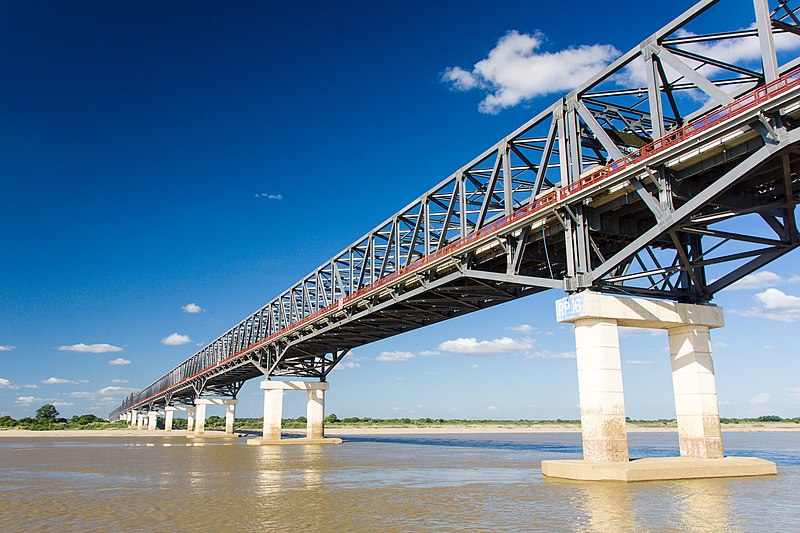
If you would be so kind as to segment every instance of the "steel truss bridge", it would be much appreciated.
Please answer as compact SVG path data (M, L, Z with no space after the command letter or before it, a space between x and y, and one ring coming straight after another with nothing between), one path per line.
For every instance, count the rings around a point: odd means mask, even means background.
M800 245L795 215L800 185L800 57L779 62L775 42L800 44L799 0L754 0L754 27L707 34L692 33L686 25L728 21L732 0L703 0L418 198L139 393L132 394L110 416L136 409L191 402L202 395L235 395L246 380L260 376L294 376L323 380L351 348L549 289L577 292L585 289L698 303L710 302L715 293ZM735 47L759 51L754 56L732 62L719 52Z

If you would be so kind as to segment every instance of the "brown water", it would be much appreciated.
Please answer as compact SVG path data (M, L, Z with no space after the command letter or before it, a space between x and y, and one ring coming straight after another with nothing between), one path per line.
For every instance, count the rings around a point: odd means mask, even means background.
M340 446L257 447L218 441L195 443L182 438L0 438L0 531L174 531L204 529L211 531L716 531L800 531L800 433L794 433L726 434L727 452L733 455L758 455L778 462L778 477L677 481L627 484L557 481L541 477L540 460L551 458L580 458L579 434L516 435L464 435L363 438L350 437ZM631 434L632 455L677 455L675 434Z

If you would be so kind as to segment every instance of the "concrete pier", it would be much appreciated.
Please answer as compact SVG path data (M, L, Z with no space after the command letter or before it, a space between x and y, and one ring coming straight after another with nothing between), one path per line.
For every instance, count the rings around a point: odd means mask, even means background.
M264 392L264 413L262 438L250 439L246 442L250 445L292 445L315 444L340 444L342 439L334 438L325 438L324 433L324 393L329 387L328 382L280 381L266 380L261 383L260 387ZM307 433L305 438L281 439L281 430L283 395L284 390L302 390L307 392Z
M234 432L235 410L238 400L234 399L212 398L197 398L195 402L194 410L192 411L194 422L194 432L189 436L196 438L229 437L234 437L238 436ZM225 433L213 432L209 433L205 432L206 408L209 405L224 405L226 408L226 429Z
M173 429L173 422L174 414L178 409L174 406L169 406L169 405L165 407L165 428L164 428L166 432L171 432Z
M149 411L148 414L148 430L151 431L155 431L157 428L157 418L158 412L156 411Z
M546 476L585 480L615 480L632 481L761 475L776 474L775 463L755 458L725 458L723 452L718 405L709 330L724 326L722 309L716 306L687 304L638 298L624 298L586 291L561 299L555 304L558 322L573 323L575 327L576 349L584 459L580 461L542 461L542 472ZM668 330L673 382L681 458L652 458L629 461L618 331L619 326Z

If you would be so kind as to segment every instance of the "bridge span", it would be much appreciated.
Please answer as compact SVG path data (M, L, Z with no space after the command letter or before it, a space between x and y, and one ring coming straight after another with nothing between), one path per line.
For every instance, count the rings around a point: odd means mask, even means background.
M778 57L775 39L800 39L800 21L791 1L753 0L753 27L705 34L689 30L706 21L723 22L732 0L703 0L452 174L140 392L131 395L110 416L141 424L146 412L154 429L155 412L193 409L197 433L202 433L205 404L227 403L231 430L236 396L244 381L263 376L265 395L264 441L280 441L281 391L301 388L309 397L309 435L323 442L323 396L329 372L355 347L552 288L574 295L558 303L559 320L575 322L585 459L619 462L628 460L616 328L619 324L669 329L682 456L723 457L708 329L722 326L722 310L710 304L714 294L800 245L795 217L799 189L800 57ZM717 51L733 45L759 49L758 58L724 59ZM692 368L692 376L681 381L681 369Z

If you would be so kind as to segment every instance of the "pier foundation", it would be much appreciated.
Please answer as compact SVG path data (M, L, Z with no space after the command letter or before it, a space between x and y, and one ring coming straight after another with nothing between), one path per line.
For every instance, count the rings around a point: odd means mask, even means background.
M171 432L173 429L173 422L174 414L178 409L174 406L169 406L169 405L165 407L165 428L164 428L166 432Z
M266 380L261 383L260 389L264 390L264 413L262 438L249 439L247 443L251 445L291 445L314 444L340 444L342 439L334 438L325 438L324 433L324 393L329 387L328 382L278 381ZM284 390L304 390L307 394L307 408L306 412L307 424L306 438L281 439L281 429L283 398Z
M199 398L195 400L195 405L189 416L193 418L194 426L194 433L189 435L189 437L199 438L226 437L238 437L234 432L235 408L239 401L235 399L211 398ZM213 432L208 433L205 431L206 409L207 405L222 405L226 406L226 429L225 433Z
M716 306L688 304L638 298L624 298L586 291L561 299L555 304L558 322L574 323L584 460L542 461L542 473L546 476L585 480L614 480L633 481L763 475L776 474L775 463L755 458L724 457L709 330L724 326L722 309ZM629 461L618 330L619 326L668 330L681 458L652 458Z

